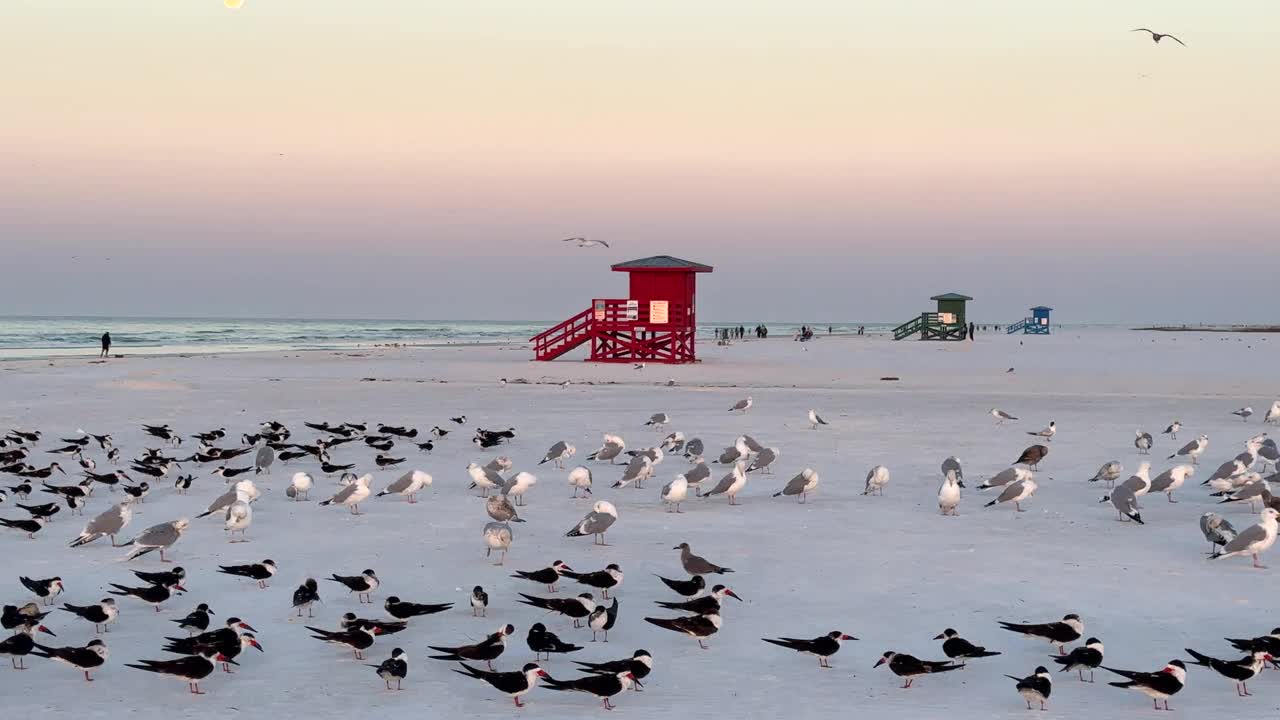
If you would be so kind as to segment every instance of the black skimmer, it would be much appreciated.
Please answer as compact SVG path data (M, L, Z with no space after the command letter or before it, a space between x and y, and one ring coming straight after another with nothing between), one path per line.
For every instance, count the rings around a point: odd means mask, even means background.
M270 559L266 559L258 563L243 565L219 566L219 573L248 578L257 581L258 586L264 590L267 586L267 581L277 573L276 563Z
M681 564L689 575L696 576L714 574L722 574L734 572L732 569L714 564L702 557L692 553L688 543L681 543L673 548L681 551Z
M1224 638L1237 650L1250 653L1261 651L1269 653L1274 657L1280 657L1280 628L1273 628L1269 634L1248 639L1240 639Z
M327 462L321 462L321 470L327 475L333 475L333 474L349 470L350 470L356 466L353 464L338 465Z
M1208 667L1224 677L1233 680L1236 686L1237 694L1241 697L1253 695L1247 690L1247 682L1252 679L1261 671L1264 664L1273 660L1272 656L1264 650L1257 650L1237 660L1224 660L1210 657L1186 647L1185 651L1195 659L1192 664Z
M609 599L609 591L621 585L624 576L618 564L608 564L604 570L585 573L575 572L568 568L564 568L560 574L574 580L578 583L601 590L603 599Z
M915 678L922 675L950 671L960 669L963 665L950 663L949 661L926 661L907 654L888 651L876 662L873 668L887 663L891 671L896 675L904 679L903 689L911 688Z
M182 438L174 432L168 424L158 426L143 424L142 426L146 434L175 444L182 444Z
M552 612L561 614L573 619L575 628L581 627L581 620L589 616L596 607L592 593L583 593L571 598L545 598L519 593L521 598L518 602Z
M950 660L959 662L963 666L967 660L1001 655L1000 651L989 651L983 646L977 646L960 636L957 631L952 628L948 628L932 639L937 640L943 640L943 651Z
M195 479L194 475L178 476L175 480L174 486L178 494L185 494L191 487Z
M180 628L187 630L190 633L203 633L208 629L210 622L210 616L214 613L206 603L200 603L193 611L184 617L179 619L172 619L169 621L178 624Z
M547 586L548 592L556 592L555 585L565 571L573 571L570 567L561 560L556 560L548 567L533 571L516 571L511 577L530 581Z
M416 447L422 452L430 453L434 448L434 442L429 440L422 443L415 443Z
M26 533L29 539L34 539L36 533L43 529L47 521L42 518L37 518L14 520L4 518L0 518L0 525Z
M1153 699L1153 709L1160 710L1159 703L1163 702L1165 711L1169 711L1168 699L1182 690L1186 681L1186 669L1183 662L1175 659L1170 661L1164 668L1155 672L1146 672L1125 670L1103 667L1103 669L1129 679L1123 682L1112 682L1108 685L1125 689L1133 689Z
M536 663L529 663L523 666L522 670L509 672L496 672L480 670L464 663L459 663L464 670L453 670L455 672L484 681L496 689L512 698L516 707L523 707L520 697L531 691L536 685L539 678L548 678L547 673Z
M609 699L629 688L634 679L629 670L612 674L593 674L566 681L560 681L546 675L545 684L550 689L560 691L570 691L587 693L602 699L604 709L611 710L615 707L611 703Z
M391 690L391 682L395 680L397 692L402 689L402 681L407 676L408 668L408 658L404 650L396 647L392 652L390 657L378 665L368 665L375 668L376 675L385 681L386 690Z
M1038 666L1032 675L1022 678L1007 674L1004 676L1016 681L1016 689L1026 702L1028 710L1032 709L1033 703L1038 702L1042 711L1046 710L1046 703L1051 694L1052 686L1051 674L1044 666Z
M38 505L28 505L21 503L15 503L15 506L27 512L32 519L40 519L48 521L61 510L60 506L55 503L49 503Z
M1104 644L1095 637L1089 637L1084 646L1075 648L1065 656L1050 657L1055 662L1062 665L1061 672L1077 671L1080 682L1084 681L1083 674L1084 669L1090 669L1090 683L1094 682L1094 671L1101 666L1104 656Z
M483 449L489 449L504 443L505 439L501 437L487 436L480 436L478 435L472 438L472 443Z
M200 654L185 657L174 660L141 660L136 664L124 664L128 667L173 677L180 679L188 683L190 693L198 695L205 693L199 689L199 682L210 675L216 667L214 659L218 654L217 649L210 647L206 647L201 650Z
M307 610L307 617L314 617L311 609L313 604L321 600L318 591L318 584L314 578L307 578L295 591L292 598L292 607L297 611L297 617L302 617L303 608Z
M358 624L351 629L340 631L329 631L307 626L307 629L313 632L313 638L332 644L341 645L351 648L356 659L364 659L363 651L372 646L376 635L380 634L379 631L362 624Z
M535 652L535 660L540 660L542 654L546 654L548 662L552 653L560 654L574 652L583 649L583 646L579 646L563 641L553 633L547 630L543 623L536 623L530 628L527 638L527 646Z
M398 633L406 629L408 625L407 621L390 621L364 618L358 617L354 612L347 612L338 620L341 630L350 630L360 626L375 631L377 635L386 635Z
M86 479L77 484L64 486L46 483L42 483L41 490L42 492L61 496L65 498L88 498L93 481L87 477Z
M359 603L372 603L371 594L381 583L372 569L365 569L359 576L341 576L334 574L328 580L340 583L348 588L350 592L357 593Z
M1016 465L1020 464L1025 465L1033 469L1038 469L1038 463L1042 461L1050 451L1046 445L1033 445L1024 450L1013 464Z
M150 489L149 483L144 481L136 485L125 485L121 487L122 491L133 499L139 502L143 502Z
M172 461L165 461L165 462L153 465L135 463L131 465L131 471L158 479L166 476L172 468L180 468L179 463Z
M60 577L54 577L36 580L25 576L20 576L19 580L22 585L42 600L44 604L49 605L53 604L55 598L64 591L64 584Z
M119 470L108 473L99 474L91 472L84 472L85 477L92 480L97 483L105 485L112 488L122 482L128 481L132 481L125 471Z
M214 470L211 474L222 477L228 480L254 471L253 466L246 466L238 468L229 468L224 465Z
M456 424L462 425L466 424L467 419L467 415L461 415L457 417L451 417L450 420Z
M72 443L66 446L45 451L49 454L57 454L71 456L79 456L83 449L80 445Z
M185 593L185 589L181 584L165 585L149 585L142 587L129 587L113 583L108 583L113 589L108 594L124 597L132 596L147 603L152 604L156 612L160 612L160 605L170 599L173 589Z
M31 654L66 664L83 671L86 681L93 682L90 671L103 665L109 656L109 652L105 643L100 638L89 641L84 647L52 647L36 644Z
M398 620L407 620L414 617L418 617L442 612L452 608L454 603L430 604L424 604L402 601L397 596L389 596L384 603L384 608L390 615Z
M488 594L483 590L482 586L477 585L473 589L469 599L473 612L473 616L485 617L487 612Z
M640 681L647 677L652 670L653 662L652 656L647 650L639 649L629 658L601 663L591 663L579 661L574 661L583 671L595 674L616 674L622 672L631 672L637 692L644 687Z
M662 628L687 635L696 639L701 649L708 649L704 641L719 630L722 624L721 616L715 614L672 618L644 618L645 621Z
M33 488L30 483L25 483L25 482L15 486L11 486L8 488L10 492L14 494L15 497L20 497L24 499L28 498Z
M433 437L438 438L442 438L448 435L450 431L443 429L438 426L433 426L430 432Z
M698 595L705 587L705 579L700 575L694 575L688 580L679 580L671 579L655 574L663 583L678 594L685 597L693 597Z
M35 643L32 637L32 632L39 632L55 636L57 635L39 622L35 621L21 624L16 628L16 633L0 642L0 656L6 656L10 657L13 668L20 670L26 669L23 660L26 655L30 654L35 647Z
M829 658L840 650L842 641L851 640L857 640L857 638L837 630L813 639L802 639L782 637L774 639L762 638L762 641L775 645L818 657L819 668L831 668Z
M133 573L139 580L154 585L163 585L171 587L181 584L186 577L186 572L183 567L178 566L168 571L151 572L145 571L133 571Z
M507 637L515 632L515 626L508 624L478 643L470 645L452 647L438 646L427 646L431 649L444 654L429 657L434 659L460 662L466 660L486 662L490 670L494 669L492 664L505 650Z
M52 476L54 470L65 475L66 473L56 461L43 468L39 468L28 470L18 473L20 477L36 479L46 479ZM74 488L80 486L70 486Z
M415 438L419 434L417 429L411 429L401 426L391 426L381 425L378 429L379 434L392 435L399 437L410 439Z
M1075 614L1066 614L1061 621L1038 624L1018 624L1003 622L999 623L1002 628L1025 636L1044 640L1053 645L1059 646L1060 654L1066 655L1065 645L1075 641L1082 637L1084 625L1079 616Z
M308 456L309 453L302 451L296 451L287 450L279 452L277 458L282 463L287 463Z
M379 454L375 458L375 463L381 468L393 467L402 463L405 461L405 457L395 458Z
M597 633L603 633L604 642L608 642L608 633L617 622L619 602L615 595L610 606L597 605L588 617L587 625L593 632L592 642L596 642Z
M743 600L733 590L721 584L712 587L710 594L698 597L679 603L663 601L654 601L663 608L702 615L715 614L720 615L722 599L726 596L732 597L741 601Z
M0 626L5 630L13 630L20 625L37 624L49 615L52 611L40 612L40 606L32 602L19 607L11 605L3 605L3 611L0 615Z
M78 606L65 602L61 609L71 613L94 625L95 633L110 631L106 627L118 619L118 611L114 598L103 598L98 604L83 606Z

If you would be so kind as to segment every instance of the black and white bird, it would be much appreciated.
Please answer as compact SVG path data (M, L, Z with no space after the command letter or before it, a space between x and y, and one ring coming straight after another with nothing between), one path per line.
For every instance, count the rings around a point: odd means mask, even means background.
M1160 33L1154 31L1146 28L1139 28L1131 30L1131 32L1146 32L1150 34L1154 42L1158 44L1162 39L1167 38L1171 39L1185 47L1185 43L1176 37L1170 34Z
M618 617L619 601L615 595L610 606L598 605L587 618L587 627L592 630L592 642L596 642L598 634L603 634L603 641L608 643L608 632L613 629Z
M660 431L664 429L666 425L670 423L670 417L667 413L659 412L651 415L649 419L645 422L645 426L651 426Z
M432 650L443 653L439 655L428 656L433 659L461 662L465 661L486 662L490 670L493 670L492 662L502 655L506 648L507 637L514 633L516 628L512 625L508 624L479 642L471 645L449 647L445 646L427 646Z
M683 602L653 601L662 608L703 615L713 614L721 616L722 601L725 596L732 597L742 602L742 598L731 589L721 584L716 584L709 594L701 596Z
M1280 657L1280 628L1275 628L1267 635L1244 639L1224 638L1235 648L1243 652L1253 653L1260 650L1266 652L1274 657Z
M1199 523L1201 531L1205 538L1210 544L1210 555L1214 554L1217 547L1224 546L1236 537L1237 533L1231 523L1219 514L1211 512L1206 512L1201 517Z
M185 592L185 588L180 584L167 585L163 584L157 585L149 585L142 587L129 587L109 582L110 587L114 588L109 594L122 597L132 597L152 605L156 612L160 612L160 605L170 599L174 591Z
M36 517L28 519L12 519L0 518L0 526L20 531L27 534L29 539L34 539L36 533L43 529L47 522L44 518Z
M364 659L363 652L373 645L375 636L381 634L381 629L358 623L349 628L338 631L330 631L308 626L305 627L313 633L312 638L332 644L348 647L353 651L355 659Z
M1265 663L1274 660L1272 656L1264 650L1257 650L1237 660L1224 660L1211 657L1186 647L1185 651L1195 659L1191 664L1203 666L1211 669L1224 677L1234 681L1238 696L1248 696L1252 695L1247 688L1247 682L1260 673Z
M181 566L176 566L170 570L150 572L151 571L133 571L133 574L140 580L149 584L156 585L165 585L170 587L181 584L186 579L186 570Z
M532 571L517 571L510 577L531 581L547 587L548 592L556 592L556 584L564 572L573 570L561 560L556 560L548 567Z
M950 663L949 661L930 661L922 660L910 655L887 650L872 668L887 664L891 672L904 679L903 689L912 687L915 678L924 675L951 671L959 669L964 665Z
M52 605L56 597L64 592L64 584L61 578L57 576L43 579L35 579L20 575L19 582L46 605Z
M722 619L720 615L711 614L709 615L697 615L673 618L659 618L645 617L645 621L661 628L687 635L696 639L700 648L709 649L704 641L721 629Z
M396 685L395 690L400 691L402 687L402 681L407 677L408 669L408 656L402 648L395 648L388 659L384 660L381 664L368 666L374 668L378 677L384 680L387 691L392 689L391 684L394 679Z
M526 663L520 671L502 672L485 671L471 666L464 663L460 663L462 670L454 670L454 672L484 681L497 690L512 698L516 707L525 707L520 699L536 687L539 678L546 678L550 676L536 663Z
M580 627L583 619L587 618L596 607L592 593L582 593L575 597L569 598L545 598L522 593L518 593L522 599L517 602L560 614L573 619L575 628Z
M350 576L332 575L328 580L340 583L346 587L352 592L358 594L358 601L362 603L372 603L371 593L379 587L380 581L374 571L366 568L360 575Z
M560 575L574 580L578 583L601 590L603 599L609 599L609 591L621 585L624 575L618 564L610 563L604 570L584 573L578 573L567 567L560 570Z
M750 410L753 404L753 398L750 396L747 397L737 402L729 408L729 412L734 412L745 413Z
M1003 410L996 408L992 408L989 412L995 418L997 426L1009 421L1017 421L1018 418Z
M200 695L205 693L199 689L199 682L209 676L217 668L213 660L220 654L217 648L210 646L202 647L199 653L174 660L141 660L134 664L125 664L126 667L142 670L172 677L182 680L188 684L189 690L192 694Z
M1161 701L1166 711L1170 710L1168 703L1168 699L1182 690L1186 682L1186 668L1182 660L1170 660L1161 670L1154 672L1133 671L1103 667L1103 669L1126 678L1126 681L1109 683L1109 685L1124 689L1131 689L1142 693L1153 700L1153 709L1159 710Z
M89 641L84 647L69 646L65 647L52 647L36 644L31 654L38 657L50 659L74 667L83 672L86 681L92 682L91 671L104 665L109 656L109 651L105 643L100 638Z
M94 625L95 633L105 632L109 631L107 626L117 621L119 613L114 598L103 598L98 604L82 606L65 603L61 609L71 613Z
M183 618L171 619L170 622L176 623L181 628L191 633L202 633L208 630L210 623L210 617L213 612L206 603L200 603L194 610Z
M672 579L657 575L656 576L668 587L680 595L687 597L692 597L696 596L705 589L705 578L701 575L694 575L687 580L682 580Z
M1186 444L1173 454L1166 459L1173 459L1179 457L1184 457L1189 458L1194 465L1198 465L1198 458L1204 453L1208 446L1208 435L1201 434L1197 439Z
M999 623L1003 629L1029 637L1043 640L1058 646L1062 655L1066 654L1065 645L1079 639L1083 634L1084 625L1078 614L1066 614L1061 621L1037 624L1019 624L1004 622Z
M402 600L396 596L389 596L384 603L384 608L390 615L398 620L407 620L414 617L420 617L445 611L453 608L453 603L429 604L415 603Z
M277 565L272 559L266 559L258 563L241 565L219 566L219 573L255 580L260 588L265 589L267 585L267 581L277 573Z
M584 648L562 640L552 632L548 631L543 623L536 623L530 628L526 641L529 649L535 652L535 660L540 660L544 653L548 662L552 653L561 654L575 652Z
M820 425L826 425L830 424L820 416L815 409L810 409L807 415L807 419L810 425L810 429L816 430Z
M1094 682L1094 671L1101 666L1104 658L1104 644L1095 637L1091 637L1086 640L1085 645L1075 648L1065 656L1050 656L1053 661L1062 666L1060 672L1076 671L1080 681L1084 681L1083 670L1090 669L1090 677L1088 682Z
M473 617L485 617L487 613L488 595L481 586L477 585L473 589L469 597L469 603L472 609Z
M1231 412L1231 414L1242 418L1243 422L1247 422L1249 417L1254 414L1252 407L1247 406L1238 409Z
M295 609L297 617L302 617L302 610L307 610L307 617L313 617L312 607L314 603L321 601L318 591L318 584L314 578L307 578L294 592L292 598L292 608Z
M599 545L606 545L605 534L613 525L619 516L613 504L606 501L597 501L589 513L565 534L566 537L576 537L589 536L593 537L593 543Z
M131 503L125 502L113 506L89 521L79 536L70 543L69 547L78 547L91 543L104 536L109 536L113 547L117 546L116 537L131 521L133 513Z
M629 671L611 675L603 674L593 674L566 681L557 680L550 676L545 677L545 684L550 690L580 692L592 695L601 699L606 710L615 709L609 699L629 688L635 679Z
M1042 711L1046 709L1046 703L1050 696L1052 688L1052 680L1049 672L1044 666L1038 666L1032 675L1022 678L1008 674L1004 676L1016 681L1016 690L1027 703L1027 709L1032 709L1034 703L1038 702Z
M819 667L831 669L830 658L840 650L842 641L857 640L857 638L837 630L813 639L802 639L782 637L774 639L768 638L761 638L764 642L797 651L802 653L817 656Z
M1150 433L1140 430L1136 430L1135 433L1134 445L1137 449L1139 454L1148 454L1153 444L1153 438Z
M951 628L947 628L933 639L937 640L943 640L943 652L951 661L958 661L963 665L968 660L996 656L1002 654L998 651L989 651L986 647L976 645L960 636L957 631Z
M623 672L631 672L636 691L641 691L643 685L640 681L649 675L653 667L653 658L647 650L639 649L634 652L632 657L608 662L596 663L574 661L582 671L594 674L615 674Z

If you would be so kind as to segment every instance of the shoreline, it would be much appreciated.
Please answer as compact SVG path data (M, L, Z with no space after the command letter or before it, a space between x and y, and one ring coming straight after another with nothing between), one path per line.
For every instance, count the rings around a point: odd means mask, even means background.
M1247 333L1264 334L1280 333L1280 325L1158 325L1132 328L1133 331L1165 332L1195 332L1218 333Z

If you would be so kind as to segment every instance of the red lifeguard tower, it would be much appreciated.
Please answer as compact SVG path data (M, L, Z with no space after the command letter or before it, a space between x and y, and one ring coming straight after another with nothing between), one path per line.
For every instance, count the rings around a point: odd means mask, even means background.
M696 273L712 272L713 267L665 255L661 255L615 264L611 269L616 272L628 272L630 279L629 297L625 299L594 299L590 308L532 338L536 361L552 361L590 340L590 362L632 362L687 363L696 362L695 345L696 323Z

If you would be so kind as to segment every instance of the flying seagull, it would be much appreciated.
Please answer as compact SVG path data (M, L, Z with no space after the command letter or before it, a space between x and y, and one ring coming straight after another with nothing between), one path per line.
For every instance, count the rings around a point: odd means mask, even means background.
M569 238L564 238L562 242L571 242L576 243L577 247L586 248L601 246L608 248L610 247L606 241L590 239L583 237L571 237Z
M1148 32L1151 36L1154 42L1158 44L1163 38L1169 38L1177 42L1185 47L1185 43L1173 35L1160 33L1154 31L1146 28L1138 28L1130 31L1132 32Z

